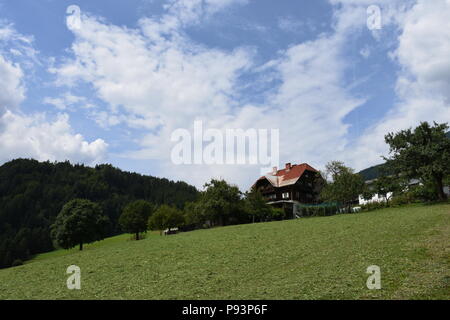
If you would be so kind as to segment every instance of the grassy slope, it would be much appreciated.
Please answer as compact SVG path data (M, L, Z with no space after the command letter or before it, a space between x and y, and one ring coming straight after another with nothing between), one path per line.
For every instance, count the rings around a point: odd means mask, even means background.
M0 271L0 298L5 299L239 299L317 299L427 298L450 299L450 205L422 206L418 205L394 209L387 209L366 213L234 226L190 232L166 237L151 233L144 241L128 241L129 236L123 235L88 246L82 253L75 250L54 252L39 256L26 265ZM368 276L365 272L368 265L380 265L382 274L382 290L368 290L365 285ZM70 291L66 287L66 269L71 263L81 267L81 290Z

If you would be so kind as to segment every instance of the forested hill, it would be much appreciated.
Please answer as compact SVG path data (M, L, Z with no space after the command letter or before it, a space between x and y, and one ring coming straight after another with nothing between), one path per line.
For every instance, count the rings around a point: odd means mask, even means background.
M383 168L385 164L378 164L380 165L373 166L365 169L357 173L359 174L363 177L364 181L366 181L376 179L380 176L381 169Z
M74 198L83 198L91 200L100 204L104 212L110 219L109 235L114 235L120 232L117 222L124 206L135 199L145 199L157 205L162 204L169 204L182 208L185 202L195 200L198 194L196 188L184 182L175 182L164 179L122 171L110 165L99 165L93 168L82 165L74 165L68 162L55 163L24 159L17 159L0 166L0 267L10 266L16 259L25 260L34 254L52 250L53 246L50 237L49 227L65 203Z

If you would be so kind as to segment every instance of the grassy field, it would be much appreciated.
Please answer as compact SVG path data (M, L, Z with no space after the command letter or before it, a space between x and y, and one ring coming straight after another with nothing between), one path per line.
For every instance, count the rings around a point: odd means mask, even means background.
M83 253L77 250L57 251L40 255L25 265L0 271L0 299L7 299L450 299L450 204L429 206L419 205L363 213L234 226L203 230L162 237L157 233L148 234L146 239L139 241L130 241L130 234L112 238L87 246ZM73 263L81 268L81 290L68 290L66 286L66 268ZM367 277L366 270L369 265L380 265L382 290L368 290L366 286Z

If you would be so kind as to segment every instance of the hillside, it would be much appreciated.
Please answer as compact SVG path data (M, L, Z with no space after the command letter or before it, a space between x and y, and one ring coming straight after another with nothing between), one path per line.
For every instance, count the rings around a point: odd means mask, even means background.
M93 168L82 165L74 165L67 162L58 163L42 162L25 159L18 159L4 164L0 168L0 268L9 266L17 259L26 260L33 254L50 251L53 247L49 232L49 227L65 203L74 198L85 198L99 203L111 222L108 234L110 236L120 233L117 223L118 218L124 205L135 199L144 199L156 204L169 204L182 207L186 201L193 201L197 196L198 192L194 187L182 182L175 182L164 179L122 171L110 165L99 165Z
M359 174L363 177L364 181L367 181L375 179L379 177L381 173L380 173L382 169L384 166L384 164L378 164L380 165L373 166L365 169L357 173Z
M395 299L450 299L450 204L429 206L419 205L362 213L233 226L189 232L165 237L150 233L146 240L129 241L129 236L123 235L87 246L84 252L74 250L53 252L39 256L25 265L8 269L0 270L0 299ZM382 290L367 290L366 285L366 268L371 265L381 266ZM73 264L81 267L81 290L67 290L66 285L66 268Z

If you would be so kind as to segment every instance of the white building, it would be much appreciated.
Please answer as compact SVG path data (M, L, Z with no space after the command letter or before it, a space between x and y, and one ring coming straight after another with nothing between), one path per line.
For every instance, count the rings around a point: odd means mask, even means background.
M385 202L392 197L393 192L389 192L388 194L387 192L387 197L381 196L383 195L376 194L370 199L369 200L365 200L362 195L359 195L359 205L365 205L369 203L380 202Z
M359 205L364 205L369 203L380 202L385 202L392 197L393 193L392 192L388 192L386 196L386 197L382 195L376 194L370 199L369 200L365 200L363 196L359 194ZM411 179L408 184L408 188L410 186L419 185L421 184L420 180L416 179ZM366 184L370 184L374 182L376 179L372 180L366 181Z

